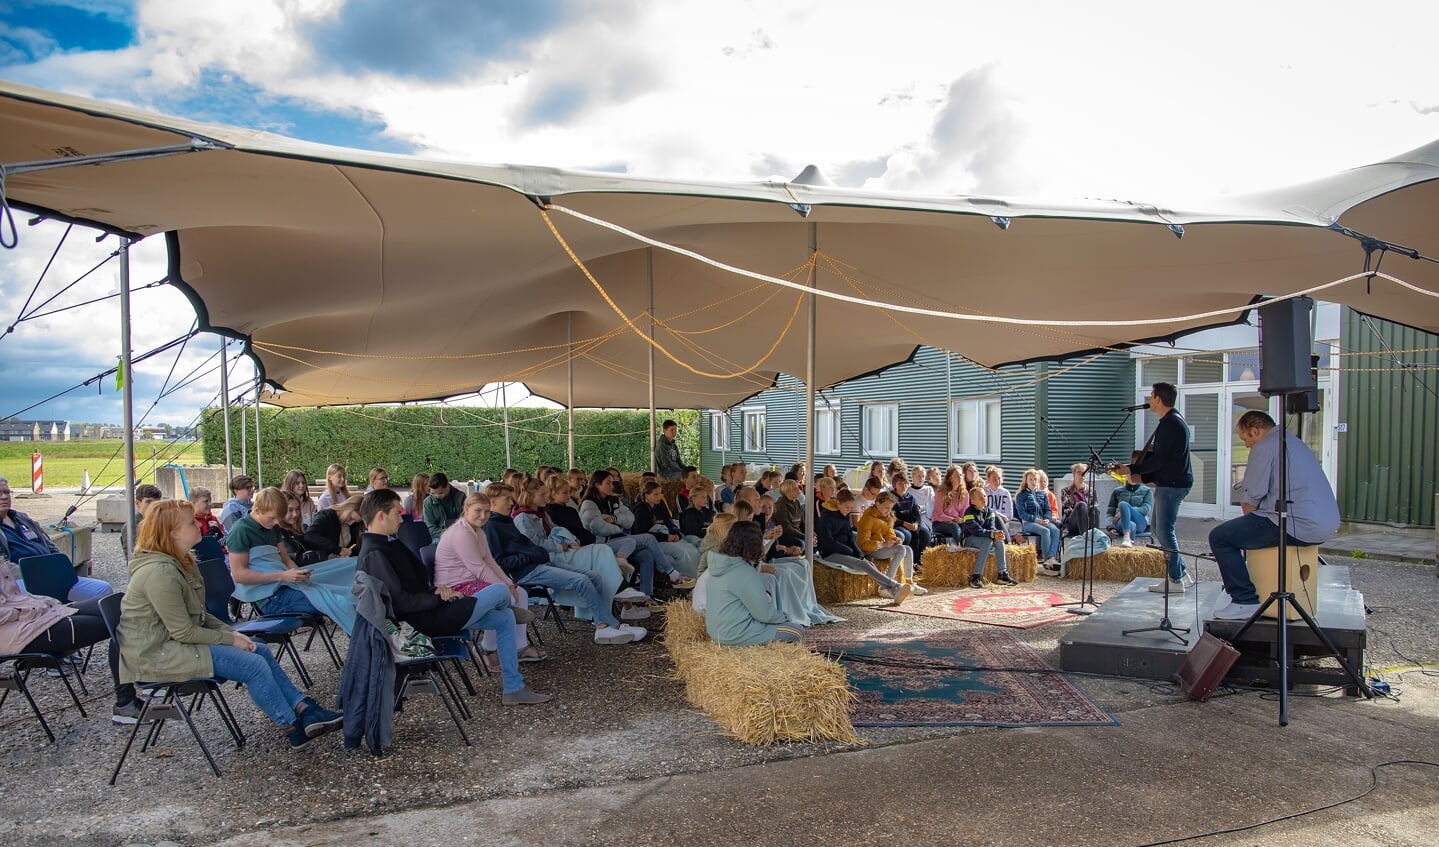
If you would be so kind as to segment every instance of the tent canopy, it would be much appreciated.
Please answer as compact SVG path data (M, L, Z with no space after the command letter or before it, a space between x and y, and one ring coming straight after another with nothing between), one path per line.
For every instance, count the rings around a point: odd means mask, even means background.
M497 381L524 381L535 394L565 401L571 363L576 406L645 406L649 393L647 332L655 335L655 396L660 406L726 408L773 384L778 373L804 374L808 343L802 291L727 270L675 250L848 297L940 313L920 314L819 297L815 383L825 387L908 358L919 343L950 350L985 366L1064 357L1173 336L1236 319L1259 296L1286 296L1362 271L1365 235L1434 256L1439 193L1439 144L1291 189L1220 199L1194 209L1105 201L1046 203L1000 198L867 192L818 184L689 182L516 166L486 166L342 149L160 115L0 82L0 159L9 169L6 198L23 207L138 237L165 233L170 247L170 281L190 292L203 326L247 339L273 391L266 399L284 405L390 402L455 396ZM1420 290L1377 277L1322 289L1316 296L1432 332L1439 331L1439 264L1391 257L1381 268ZM42 170L22 163L178 146L194 151Z

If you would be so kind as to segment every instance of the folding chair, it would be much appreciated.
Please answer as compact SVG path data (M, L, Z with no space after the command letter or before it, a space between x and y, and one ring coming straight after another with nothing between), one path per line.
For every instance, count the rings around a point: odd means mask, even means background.
M175 719L183 719L216 776L222 776L220 769L194 722L191 713L203 695L210 700L238 747L243 747L245 738L220 688L225 680L214 677L165 682L137 682L135 687L146 693L140 715L131 732L109 781L113 787L141 727L148 723L150 727L141 748L141 753L156 743L165 721ZM100 599L100 611L112 638L118 648L123 645L118 628L124 592L119 592ZM186 696L193 698L188 709L183 700Z
M438 696L452 719L462 739L467 746L473 746L461 720L461 713L469 720L469 712L454 686L453 680L448 677L444 664L455 657L438 653L430 657L401 659L396 662L395 697L396 711L400 711L406 698L414 694L432 693Z
M59 656L43 653L0 654L0 666L10 664L13 672L8 676L0 676L0 707L2 707L11 690L18 691L25 699L52 744L56 739L28 687L28 678L31 670L38 668L52 669L57 671L78 711L83 718L89 717L70 682L64 666L68 660Z
M63 552L36 556L23 557L18 562L27 593L37 596L48 596L62 603L67 603L70 591L78 582L71 560ZM88 690L82 673L88 669L92 648L85 648L85 656L76 672L76 679L80 685L82 693L88 696ZM63 665L69 656L80 655L80 650L64 654L66 658L57 658L57 664L46 667L64 678L66 673ZM31 662L32 667L38 666Z
M425 524L413 522L402 522L399 529L397 538L413 551L417 557L421 555L421 550L435 542Z
M223 560L217 558L199 561L198 567L205 586L205 603L207 611L214 617L233 626L239 632L264 643L278 646L278 658L290 655L304 688L313 687L313 682L293 642L293 636L304 624L299 616L280 616L236 623L229 616L229 606L235 587L231 573Z
M198 561L203 561L211 559L223 559L225 554L221 542L213 536L203 536L192 550Z
M529 606L543 606L544 608L540 615L536 616L536 622L549 618L561 634L568 634L568 630L561 617L558 606L549 588L542 585L520 583L529 595ZM534 629L538 633L538 626Z

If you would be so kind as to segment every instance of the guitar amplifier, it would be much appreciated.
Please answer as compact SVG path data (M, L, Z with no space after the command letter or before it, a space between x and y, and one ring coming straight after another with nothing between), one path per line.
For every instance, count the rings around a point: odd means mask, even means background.
M1231 644L1206 632L1198 640L1177 673L1182 690L1191 698L1204 702L1210 697L1218 685L1238 659L1240 654Z

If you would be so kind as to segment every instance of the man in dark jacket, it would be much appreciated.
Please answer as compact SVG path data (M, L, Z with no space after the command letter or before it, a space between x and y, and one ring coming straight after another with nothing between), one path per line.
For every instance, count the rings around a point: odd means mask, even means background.
M678 480L682 478L684 468L676 441L677 435L677 423L672 420L664 420L662 428L662 433L656 441L654 453L656 470L661 478L666 479Z
M529 705L547 702L552 697L528 689L519 670L514 630L516 622L511 606L512 598L506 586L496 584L487 587L473 597L467 597L446 587L436 587L423 563L406 545L395 537L403 517L401 497L391 489L377 489L366 494L361 504L361 515L367 528L362 537L357 569L382 583L388 591L395 614L420 632L432 636L463 636L471 630L493 630L496 635L503 687L502 705Z
M1174 407L1177 400L1177 389L1171 383L1159 382L1154 384L1148 402L1150 411L1160 419L1144 450L1145 455L1131 465L1122 465L1115 469L1117 473L1154 486L1153 509L1154 536L1156 543L1166 550L1168 566L1168 579L1150 587L1155 593L1183 592L1186 588L1184 563L1178 551L1176 524L1180 505L1193 487L1193 477L1190 459L1190 432L1187 424Z

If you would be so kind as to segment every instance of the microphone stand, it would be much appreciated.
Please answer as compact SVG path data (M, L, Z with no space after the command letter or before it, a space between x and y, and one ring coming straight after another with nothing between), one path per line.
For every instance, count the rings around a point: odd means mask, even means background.
M1105 462L1101 457L1102 452L1108 448L1113 439L1132 418L1134 410L1125 408L1126 415L1104 441L1098 451L1089 445L1088 469L1090 494L1092 501L1088 504L1088 527L1085 531L1085 552L1081 575L1080 600L1051 604L1051 608L1073 606L1066 612L1076 615L1090 615L1097 610L1098 604L1093 595L1094 579L1094 538L1091 532L1098 526L1098 505L1092 499L1097 497L1097 481L1098 467Z
M1170 603L1170 582L1167 567L1163 576L1165 590L1163 594L1163 604L1160 622L1155 626L1120 631L1122 636L1126 636L1151 632L1163 632L1174 638L1187 647L1189 642L1186 637L1192 630L1188 627L1177 627L1172 624L1169 611ZM1172 553L1184 555L1183 551L1164 547L1153 541L1149 549L1157 549L1164 553ZM1197 602L1197 589L1196 585L1196 604ZM1204 558L1197 555L1196 558Z

